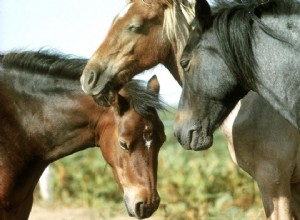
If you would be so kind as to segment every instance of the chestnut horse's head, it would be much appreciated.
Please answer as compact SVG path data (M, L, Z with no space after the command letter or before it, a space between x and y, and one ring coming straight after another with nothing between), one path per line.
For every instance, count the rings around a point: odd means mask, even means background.
M147 89L142 86L138 81L131 81L124 85L124 89L121 89L116 99L115 106L110 108L110 111L114 111L115 118L112 120L110 116L108 119L103 118L96 128L100 131L99 143L103 156L112 168L116 180L124 195L124 199L129 215L136 217L140 219L149 217L158 208L160 200L157 190L157 175L158 155L160 148L165 140L164 126L155 110L163 107L159 100L158 92L159 90L159 85L155 75L148 83Z
M106 105L112 105L115 96L114 93L118 90L135 75L160 63L164 64L172 73L177 81L181 81L180 76L172 70L177 68L177 60L180 54L176 57L178 51L182 50L188 34L188 25L193 15L192 5L186 0L131 0L124 10L115 19L106 37L89 61L84 70L81 79L82 88L88 94L92 95L99 104Z

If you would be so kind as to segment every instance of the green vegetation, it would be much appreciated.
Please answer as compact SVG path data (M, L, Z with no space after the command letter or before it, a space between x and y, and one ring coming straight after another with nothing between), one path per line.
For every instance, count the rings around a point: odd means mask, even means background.
M173 131L172 129L175 109L169 112L161 113L161 117L165 123L165 131L168 138L161 150L159 156L158 186L158 190L161 197L161 204L159 209L155 215L161 216L165 219L175 220L200 219L225 220L234 219L253 220L264 219L263 211L260 196L256 185L250 176L244 172L233 163L229 155L226 142L220 131L216 132L214 140L214 146L206 151L199 152L187 151L182 148L173 137ZM110 168L103 159L99 149L95 148L77 153L54 163L52 167L54 196L54 200L70 206L83 206L97 208L102 214L111 215L117 215L121 213L126 213L121 193L113 178Z

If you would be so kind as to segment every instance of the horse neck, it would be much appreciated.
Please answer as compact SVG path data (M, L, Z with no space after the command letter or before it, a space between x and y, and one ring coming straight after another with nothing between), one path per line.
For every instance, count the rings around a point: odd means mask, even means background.
M26 71L21 71L17 69L0 69L0 89L1 87L0 102L3 107L0 112L0 118L7 118L6 126L13 130L18 130L22 134L24 141L24 145L28 142L31 146L23 146L29 151L37 151L40 156L48 163L84 149L95 146L95 128L104 109L98 107L98 106L90 96L84 94L81 90L79 80L73 80L56 77L52 78L44 74L27 73ZM13 132L9 138L18 140ZM0 133L0 136L6 134Z
M100 106L93 100L91 96L87 95L82 92L80 87L75 87L77 88L74 93L70 91L64 95L70 96L65 100L69 105L65 104L67 103L57 104L57 107L63 115L61 115L64 124L60 129L66 129L66 131L71 138L70 139L67 137L66 141L59 141L63 143L58 149L53 149L53 152L63 152L60 156L64 157L68 155L88 148L97 146L99 141L99 136L101 136L97 128L101 123L103 118L108 114L105 108Z

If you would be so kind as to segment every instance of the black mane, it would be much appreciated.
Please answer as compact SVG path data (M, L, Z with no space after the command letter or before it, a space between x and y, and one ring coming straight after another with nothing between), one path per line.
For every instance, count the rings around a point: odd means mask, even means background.
M276 30L272 30L261 22L260 16L264 13L290 14L295 12L299 13L300 7L299 1L291 0L238 0L232 1L220 0L216 0L213 10L212 22L213 28L221 45L221 53L223 56L225 62L230 70L241 83L246 83L245 87L255 86L255 79L257 67L257 63L253 53L252 45L253 37L253 23L255 23L266 33L274 38L284 41L285 40L276 35Z
M213 0L213 8L216 13L220 10L233 7L237 5L242 5L245 7L254 6L255 8L259 7L262 11L266 12L268 11L273 13L275 12L279 14L290 14L294 12L298 12L299 6L299 1L297 0Z
M154 112L154 110L165 110L166 105L165 104L161 99L159 95L151 90L147 89L142 80L132 80L125 84L123 88L126 92L130 98L131 102L130 105L134 108L136 112L143 116L151 116Z
M43 73L74 79L79 79L85 66L87 62L87 59L78 58L72 55L64 55L59 53L55 53L50 51L25 51L23 52L11 52L2 56L1 57L1 61L4 67L13 68L17 68L23 70L30 71L36 73Z
M87 60L68 55L63 55L58 53L54 53L49 51L28 51L24 52L13 52L3 55L0 54L0 59L4 67L17 68L23 70L54 75L61 77L69 78L74 79L79 79L86 64ZM165 105L160 98L159 95L149 90L143 85L143 81L139 80L132 80L125 84L123 89L125 90L130 97L132 107L140 114L144 116L148 116L152 114L154 109L159 110L165 110Z

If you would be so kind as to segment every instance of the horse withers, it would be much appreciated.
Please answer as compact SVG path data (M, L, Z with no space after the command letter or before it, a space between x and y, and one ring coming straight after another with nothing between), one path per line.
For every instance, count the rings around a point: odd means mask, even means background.
M249 90L256 91L287 119L299 130L300 122L300 59L300 46L299 42L300 36L300 2L293 0L247 1L240 3L217 4L213 14L209 5L206 0L197 0L196 7L198 27L192 31L190 39L183 53L181 65L185 68L183 87L175 127L175 132L180 143L188 148L197 149L204 149L212 146L213 133L221 124L239 100L245 96Z
M82 92L79 79L83 69L86 64L86 60L74 58L43 52L22 52L20 53L11 53L1 56L0 69L0 115L1 119L0 138L0 219L27 219L31 210L33 199L33 191L40 176L49 163L66 156L93 146L99 146L106 161L112 168L115 179L124 195L124 199L129 215L139 218L149 217L158 207L160 200L156 187L157 183L157 164L159 150L165 140L164 127L155 110L164 108L158 97L159 83L154 76L148 83L147 88L137 81L132 81L125 85L116 96L114 106L108 108L99 106L92 98Z

